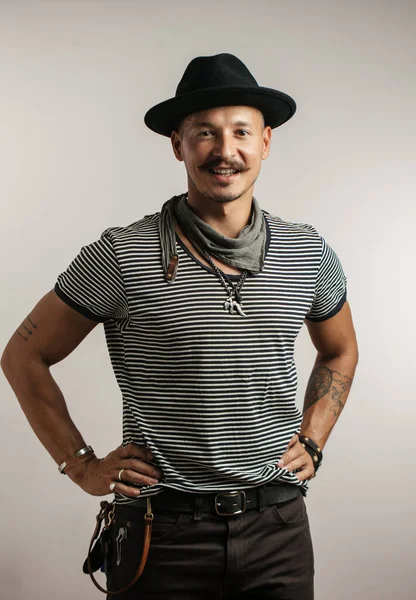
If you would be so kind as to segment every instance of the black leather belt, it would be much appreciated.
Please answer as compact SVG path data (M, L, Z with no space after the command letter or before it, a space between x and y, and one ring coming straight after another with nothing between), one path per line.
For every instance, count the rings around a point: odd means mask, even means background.
M251 509L258 508L262 509L266 506L284 502L294 498L302 493L301 489L297 485L282 483L284 484L268 484L255 488L224 492L213 494L197 494L167 489L160 493L151 497L152 510L157 510L185 512L213 512L222 516L228 516L241 514ZM146 508L147 499L144 497L126 505L118 505L122 507L139 507Z

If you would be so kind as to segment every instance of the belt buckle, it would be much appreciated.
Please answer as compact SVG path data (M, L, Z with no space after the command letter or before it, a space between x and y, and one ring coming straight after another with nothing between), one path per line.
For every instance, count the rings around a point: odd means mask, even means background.
M226 493L216 495L215 500L215 510L218 515L223 516L229 516L241 514L246 511L246 495L244 491L243 491L224 492ZM220 512L221 504L221 497L234 498L240 497L241 501L241 508L233 512Z

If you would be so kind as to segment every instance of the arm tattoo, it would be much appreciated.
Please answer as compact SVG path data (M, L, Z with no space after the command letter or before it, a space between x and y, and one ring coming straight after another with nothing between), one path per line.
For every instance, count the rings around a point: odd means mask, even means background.
M29 338L26 336L29 336L33 334L33 329L37 329L37 325L31 320L30 316L28 316L27 319L29 327L25 325L25 321L21 325L24 329L26 333L22 333L18 330L15 332L23 338L25 342L27 342Z
M342 400L343 396L347 393L352 383L352 378L343 375L337 371L321 366L314 369L310 377L305 395L304 412L326 394L329 393L333 403L329 408L337 418L345 404Z

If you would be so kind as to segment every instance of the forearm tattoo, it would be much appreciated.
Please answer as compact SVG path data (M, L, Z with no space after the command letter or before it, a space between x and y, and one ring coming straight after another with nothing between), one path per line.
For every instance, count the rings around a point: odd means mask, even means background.
M337 418L343 408L345 403L344 397L348 392L352 384L352 378L341 374L337 371L324 366L321 366L314 369L310 377L305 395L304 410L305 411L318 401L322 397L329 393L332 403L329 409Z
M20 327L21 331L20 332L17 328L16 332L26 343L29 339L29 335L30 337L33 333L33 329L37 329L37 325L33 322L29 315L26 320L23 322ZM25 321L28 323L26 324L25 325Z

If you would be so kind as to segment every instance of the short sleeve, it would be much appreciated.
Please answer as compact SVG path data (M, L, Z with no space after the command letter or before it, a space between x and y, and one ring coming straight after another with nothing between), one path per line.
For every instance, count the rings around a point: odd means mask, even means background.
M315 293L312 305L306 317L309 321L317 322L326 320L336 315L341 309L347 298L346 277L339 259L333 250L322 237L322 254L315 286Z
M100 239L88 245L82 247L79 253L73 260L65 271L58 276L54 289L56 294L65 302L84 316L99 323L111 319L119 319L128 316L128 303L123 278L108 228L101 235Z

